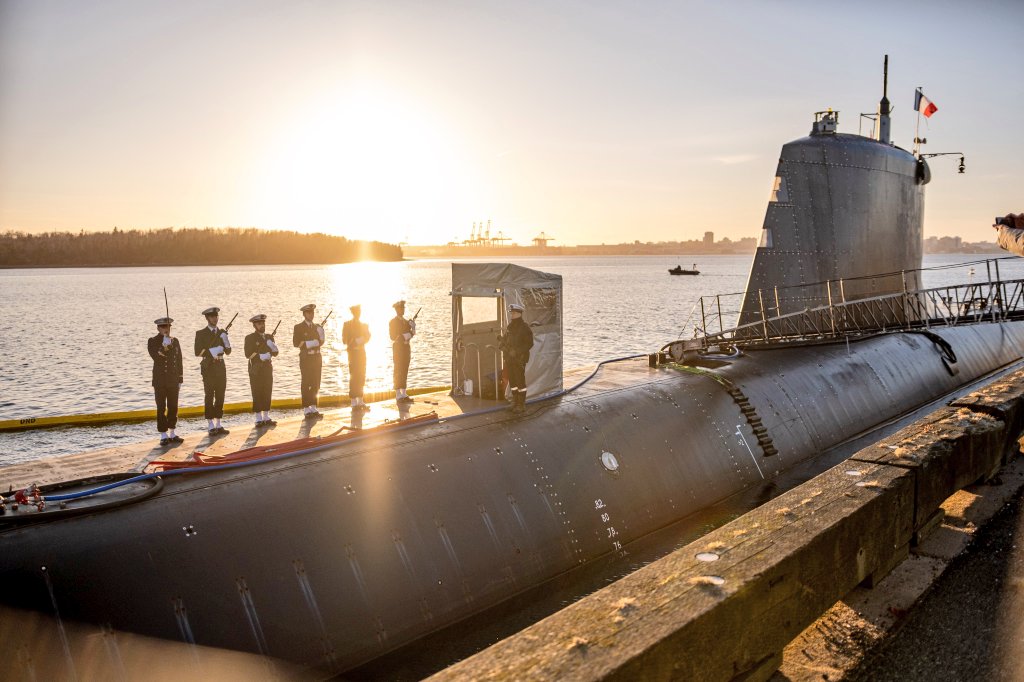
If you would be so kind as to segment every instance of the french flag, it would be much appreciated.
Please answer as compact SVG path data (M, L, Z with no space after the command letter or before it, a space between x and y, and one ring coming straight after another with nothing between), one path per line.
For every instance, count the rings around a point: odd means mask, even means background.
M937 111L937 106L932 101L925 97L920 89L917 89L915 93L915 102L914 109L928 118Z

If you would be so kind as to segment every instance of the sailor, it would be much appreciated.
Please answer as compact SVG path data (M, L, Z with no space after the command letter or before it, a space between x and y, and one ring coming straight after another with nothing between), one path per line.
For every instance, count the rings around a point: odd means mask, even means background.
M524 307L517 303L513 303L508 306L510 319L504 335L500 337L499 346L502 350L504 363L508 369L512 398L511 410L516 413L524 412L527 393L525 370L534 341L532 331L522 318Z
M370 339L370 333L368 325L360 321L361 305L354 305L349 308L353 318L343 324L342 339L347 348L349 369L349 393L352 412L368 411L369 407L364 401L363 394L365 382L366 368L366 356L365 345Z
M148 351L154 362L152 378L157 409L157 426L160 437L160 445L164 446L183 442L182 438L175 433L177 418L179 391L183 381L183 363L179 341L170 335L173 319L166 317L155 320L158 331L157 335L148 339Z
M208 422L208 432L210 436L230 433L221 424L226 386L226 375L225 356L231 353L231 346L227 331L218 328L219 308L211 307L203 311L208 325L197 331L195 335L194 354L201 359L201 370L204 387L204 415Z
M265 333L266 314L256 314L249 319L254 328L254 332L247 335L244 340L244 351L248 361L248 369L252 398L252 409L255 416L255 424L257 428L276 425L276 421L271 419L269 413L271 406L273 383L273 369L272 358L278 356L279 350L272 336Z
M313 321L316 308L315 304L306 304L299 309L303 312L304 321L295 325L293 332L293 344L300 351L301 392L303 411L307 419L322 419L317 407L321 379L322 363L321 348L325 340L324 328Z
M404 319L406 301L400 300L392 305L397 315L389 321L389 333L392 343L394 368L393 379L396 402L412 402L413 400L407 393L407 379L411 356L411 349L410 342L416 331L416 325L415 318L408 320Z
M1019 256L1024 256L1024 212L1017 214L1008 214L1001 218L997 218L993 227L997 232L997 242L1000 247Z

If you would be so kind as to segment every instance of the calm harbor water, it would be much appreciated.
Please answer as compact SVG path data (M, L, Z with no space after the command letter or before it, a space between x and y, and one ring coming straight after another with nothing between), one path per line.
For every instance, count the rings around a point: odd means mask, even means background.
M275 362L275 398L298 396L298 360L290 343L291 327L302 318L297 308L311 301L318 305L318 320L333 308L324 351L323 396L347 393L348 369L340 333L350 305L360 303L373 337L368 347L367 390L390 389L391 359L387 328L394 300L407 299L409 315L421 307L410 375L410 387L451 384L450 260L422 260L397 263L364 263L330 266L252 266L80 269L21 269L0 271L0 307L5 321L0 327L0 420L152 408L151 364L145 340L156 332L153 320L164 315L163 287L167 288L174 325L172 333L180 339L185 357L185 376L180 405L202 405L202 385L197 359L191 355L194 332L205 324L200 311L213 304L222 308L222 325L239 312L231 333L236 352L228 359L228 403L251 399L241 341L253 329L247 318L259 311L268 315L268 329L280 321L281 356ZM517 264L562 275L564 287L565 368L583 367L607 358L654 351L672 339L693 334L695 304L700 296L742 291L753 255L682 257L565 257L516 259ZM1 436L0 464L153 438L153 424L39 430ZM926 287L970 280L968 266L925 273ZM999 263L1002 279L1024 278L1024 260L1006 260ZM979 260L977 256L928 256L925 267ZM665 270L680 263L687 267L696 260L699 277L670 277ZM986 278L985 266L975 266L975 281ZM248 414L227 417L226 424L249 419ZM184 428L205 428L205 422L195 421Z

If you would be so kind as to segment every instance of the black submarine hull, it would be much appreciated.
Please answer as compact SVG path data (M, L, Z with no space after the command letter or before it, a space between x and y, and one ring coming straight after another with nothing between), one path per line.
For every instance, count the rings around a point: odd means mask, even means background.
M956 351L955 376L930 338L916 333L886 333L856 341L751 350L712 369L690 371L633 361L607 365L592 381L569 395L531 405L525 418L489 413L411 427L274 461L227 470L167 476L159 493L144 501L87 515L0 530L0 602L106 627L184 642L266 654L328 672L344 671L497 604L573 568L622 549L628 543L739 492L763 485L805 460L1020 360L1024 339L1024 322L1012 321L933 330Z

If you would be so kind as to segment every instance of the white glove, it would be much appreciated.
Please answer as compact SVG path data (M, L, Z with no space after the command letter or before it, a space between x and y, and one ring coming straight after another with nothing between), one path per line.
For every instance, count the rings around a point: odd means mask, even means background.
M320 342L315 340L306 340L305 343L306 348L309 349L317 348L320 344Z
M209 352L212 358L218 358L224 353L224 348L220 346L216 346L209 349Z
M360 336L355 339L354 345L359 346L360 346L364 345L365 341L364 341L363 337Z
M272 358L270 353L261 353L260 355L259 353L259 358L263 361L268 361Z
M316 327L315 327L317 331L320 343L321 344L324 342L325 338L325 334L323 329L320 325L316 325Z
M412 334L408 332L402 334L403 337L407 343L411 340L412 336Z
M416 330L416 321L411 319L409 323L412 334L415 334Z
M279 349L273 340L267 340L267 345L269 349L273 352L279 352Z
M166 346L170 346L172 344L173 340L172 338L168 336L164 336L162 340L162 345L166 347Z
M221 332L220 337L222 341L225 348L231 348L230 341L227 332Z

